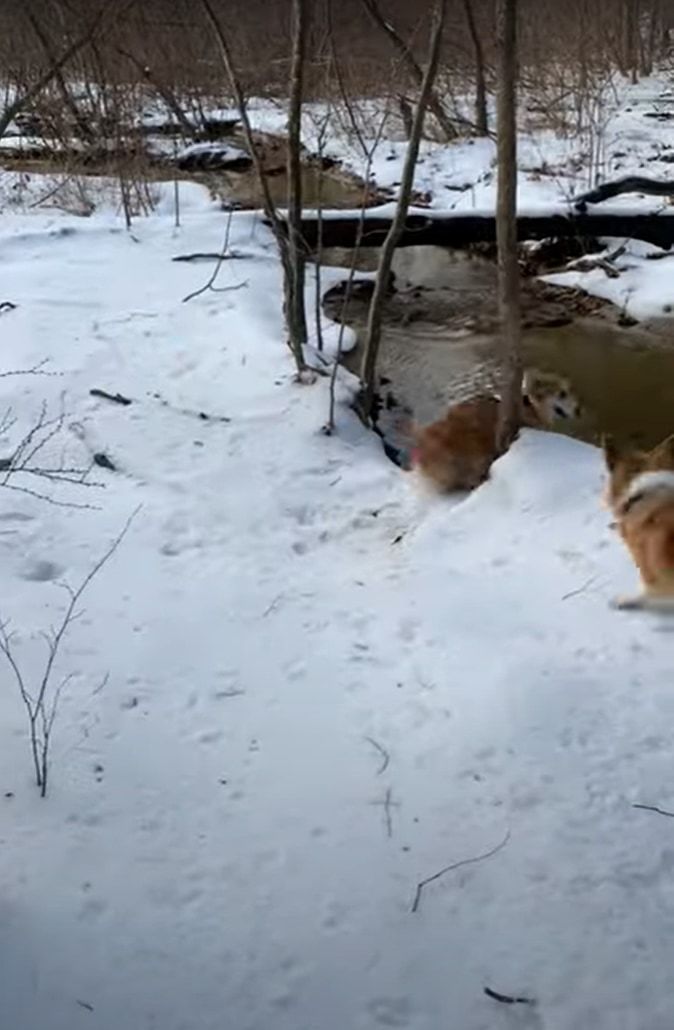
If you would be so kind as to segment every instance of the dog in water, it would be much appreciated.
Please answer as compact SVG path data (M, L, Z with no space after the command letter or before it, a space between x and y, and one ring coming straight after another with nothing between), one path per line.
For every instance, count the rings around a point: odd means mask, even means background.
M637 595L615 599L614 605L621 609L646 609L674 611L674 433L651 451L644 451L631 446L620 447L612 438L604 438L604 454L609 476L605 498L615 518L615 524L639 571L642 582L642 592Z
M427 426L412 430L415 443L411 455L412 469L418 472L427 484L442 492L474 489L488 477L489 469L496 456L496 436L500 400L496 396L480 395L452 406L443 418ZM522 389L521 426L540 429L551 429L555 422L578 417L581 411L579 403L566 379L556 375L529 369L524 372Z

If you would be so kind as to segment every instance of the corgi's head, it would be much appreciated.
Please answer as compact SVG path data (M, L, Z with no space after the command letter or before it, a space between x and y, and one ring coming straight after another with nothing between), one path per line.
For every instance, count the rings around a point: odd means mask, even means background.
M674 471L674 433L650 451L643 450L631 443L620 444L612 436L605 436L602 442L606 466L609 474L605 497L609 506L616 511L622 498L628 493L632 482L644 473L665 472Z
M526 369L523 378L523 396L526 403L530 404L543 424L549 426L560 420L577 419L582 413L582 409L579 401L572 388L569 380L554 373L548 373L533 369Z

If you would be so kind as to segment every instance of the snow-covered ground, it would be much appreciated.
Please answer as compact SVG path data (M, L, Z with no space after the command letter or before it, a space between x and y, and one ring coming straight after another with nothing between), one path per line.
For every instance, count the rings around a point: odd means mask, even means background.
M492 480L462 503L420 498L342 403L336 435L326 437L327 381L298 387L283 340L279 272L272 239L253 213L233 216L230 244L242 256L223 265L218 288L182 302L208 279L211 264L171 262L176 254L219 250L228 218L196 187L182 186L182 229L173 228L170 188L164 189L155 213L126 232L118 214L101 209L86 220L33 208L3 215L0 227L1 300L18 306L0 313L3 369L27 369L48 358L52 375L0 377L0 408L12 407L20 422L1 443L0 458L47 401L50 412L68 411L64 430L50 445L53 461L79 464L103 451L118 468L92 476L103 487L53 486L48 492L66 508L6 488L0 492L1 618L10 621L16 658L34 685L44 664L44 633L65 608L64 581L76 587L136 510L126 538L92 583L62 648L52 685L68 675L54 728L50 792L43 801L33 785L25 713L8 665L0 665L0 1000L3 1030L152 1030L355 1030L380 1027L471 1030L670 1030L674 863L673 823L640 803L672 811L672 621L610 610L609 597L632 586L636 577L601 505L602 465L597 450L562 437L528 431L494 470ZM485 995L484 988L535 1000L535 1005L507 1005ZM126 407L89 395L94 387L131 398Z

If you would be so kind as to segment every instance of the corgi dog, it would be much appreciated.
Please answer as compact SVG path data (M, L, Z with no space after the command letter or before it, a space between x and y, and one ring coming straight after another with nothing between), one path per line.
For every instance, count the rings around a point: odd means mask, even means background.
M644 609L674 611L674 433L651 451L644 451L630 446L620 447L610 438L605 438L603 444L604 456L609 475L605 499L615 518L615 524L639 571L642 583L642 593L633 596L617 598L612 604L619 609Z
M496 396L479 395L471 399L452 406L443 418L427 426L413 429L415 444L411 452L411 467L420 474L422 480L439 492L447 492L474 489L488 477L489 469L496 456L496 435L500 401ZM567 380L555 374L529 369L524 372L522 388L521 426L540 429L550 429L556 421L577 418L581 412L581 407Z

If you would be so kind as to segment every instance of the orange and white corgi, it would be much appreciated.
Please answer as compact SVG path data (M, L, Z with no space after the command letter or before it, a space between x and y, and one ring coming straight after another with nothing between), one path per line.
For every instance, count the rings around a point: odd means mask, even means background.
M604 453L609 475L605 498L614 515L615 524L639 571L643 590L637 595L615 599L614 606L623 609L648 609L674 612L674 434L650 451L645 451L629 446L620 448L611 438L604 439Z
M452 406L443 418L427 426L413 430L415 442L411 455L411 465L427 483L442 492L474 489L487 478L491 466L496 456L496 435L500 401L496 396L479 395L471 399ZM567 380L557 375L530 369L523 374L521 426L550 430L556 421L577 418L581 412L580 405Z

